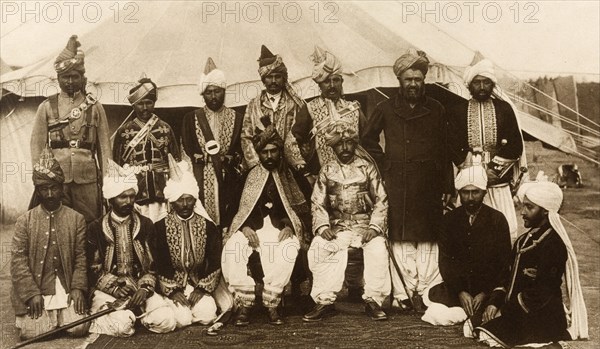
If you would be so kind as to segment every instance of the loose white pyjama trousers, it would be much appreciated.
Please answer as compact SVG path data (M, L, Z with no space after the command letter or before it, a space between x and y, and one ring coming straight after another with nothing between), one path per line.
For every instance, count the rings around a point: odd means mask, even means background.
M392 251L395 259L398 265L410 294L407 293L394 266L392 269L392 273L393 294L394 298L400 301L407 299L415 293L422 295L426 289L439 283L442 281L438 264L438 245L434 242L398 242L390 241Z

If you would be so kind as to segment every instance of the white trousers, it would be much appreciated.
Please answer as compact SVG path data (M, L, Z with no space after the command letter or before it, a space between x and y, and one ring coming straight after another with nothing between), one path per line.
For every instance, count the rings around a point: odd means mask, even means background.
M439 272L438 259L438 245L434 242L394 242L390 241L392 251L395 259L398 265L410 294L407 293L396 271L395 267L392 267L392 273L393 295L395 299L402 300L408 299L415 293L422 295L426 289L441 282L442 278Z
M176 321L174 312L164 297L155 293L147 299L144 308L144 313L138 317L146 328L151 331L157 333L165 333L173 331L176 327ZM136 317L131 310L118 310L93 320L90 329L90 333L98 333L118 337L126 337L130 336L135 332L134 328ZM91 312L92 314L107 308L106 303L117 300L112 296L103 292L96 290L92 300Z
M191 325L193 323L199 323L203 325L211 324L217 316L217 306L214 298L209 294L205 294L198 302L191 307L189 307L179 304L175 304L172 299L166 298L166 301L172 309L175 316L176 323L176 327L180 328ZM194 290L194 287L188 284L184 290L184 294L187 299Z
M290 280L295 262L300 246L299 239L295 235L283 241L278 241L280 231L273 226L268 216L264 220L264 227L257 231L259 246L256 250L259 254L264 274L263 303L266 307L275 307L279 304L283 290ZM240 230L232 235L223 248L222 257L222 270L224 278L234 296L236 304L250 308L254 304L255 296L255 281L248 273L248 260L253 250L248 244L248 240Z
M364 278L365 282L363 299L371 298L381 305L385 297L389 295L391 286L389 270L389 260L384 237L378 235L366 244L362 244L362 235L352 231L339 231L335 240L328 241L319 236L314 238L308 252L308 259L309 267L313 275L313 284L311 292L311 296L317 304L333 304L337 297L336 293L342 289L348 258L348 246L359 247L363 249L364 265Z
M513 199L509 185L504 185L504 186L488 188L487 194L484 198L483 203L503 213L508 222L511 239L511 244L513 244L517 238L517 234L518 226L515 208Z

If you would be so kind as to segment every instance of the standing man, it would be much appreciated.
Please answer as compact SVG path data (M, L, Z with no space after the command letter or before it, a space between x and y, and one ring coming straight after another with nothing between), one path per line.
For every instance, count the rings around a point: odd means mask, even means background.
M321 170L312 195L313 230L316 236L313 240L308 255L309 266L313 274L313 283L311 294L316 304L313 310L304 316L303 320L308 322L319 321L326 315L333 312L336 293L341 290L348 258L348 247L362 248L364 252L364 269L365 289L362 297L365 302L365 311L374 320L385 320L388 316L381 310L381 304L390 291L389 257L386 246L387 212L387 196L380 176L375 164L358 156L355 152L358 142L358 135L354 125L345 121L339 121L329 126L325 137L328 146L334 149L337 159L325 164Z
M206 105L202 108L186 114L183 119L182 138L182 146L186 153L192 157L194 174L197 181L200 185L199 198L204 204L212 220L221 228L228 228L232 218L237 210L238 197L241 179L241 166L243 158L240 140L243 116L232 109L224 106L227 85L224 72L216 68L212 59L208 58L199 88Z
M341 61L331 53L316 46L312 57L314 64L312 78L318 84L321 91L321 95L307 103L308 113L302 113L297 115L292 131L302 149L309 149L308 153L303 151L306 160L310 163L311 159L316 155L319 165L316 170L328 163L337 159L332 147L328 146L325 141L328 126L342 119L354 125L359 132L363 130L366 123L366 119L360 108L360 104L355 101L346 101L343 96L343 70Z
M273 54L264 44L261 48L261 55L259 59L259 73L266 89L261 91L260 95L251 100L247 107L244 117L241 140L246 166L250 169L256 166L260 163L258 152L253 146L253 138L257 131L264 131L266 124L273 124L277 132L282 138L284 142L284 155L287 162L295 171L304 173L306 163L302 156L296 140L291 131L294 123L300 114L307 114L305 103L292 87L288 80L288 72L281 56ZM261 121L262 118L267 118L268 122Z
M502 213L484 204L483 201L486 194L487 182L486 170L480 162L460 170L455 180L455 187L458 191L462 205L444 215L444 223L439 242L439 267L443 282L429 289L428 297L436 306L430 305L422 319L435 324L449 325L464 321L467 318L482 317L486 302L492 291L498 284L508 262L511 249L509 228L506 219ZM451 311L442 311L443 307L455 308Z
M424 52L411 50L396 61L393 68L400 84L399 92L395 97L379 104L367 124L363 138L363 145L377 162L382 172L389 198L389 238L392 245L393 255L402 273L402 277L409 291L408 296L396 271L392 272L393 291L395 300L401 304L410 296L416 312L425 312L421 293L439 277L437 240L443 216L443 200L448 201L453 190L451 164L446 155L446 131L447 125L444 109L439 102L425 95L424 81L429 61ZM381 131L385 132L385 153L381 147L379 141Z
M559 186L550 182L530 182L522 185L517 195L523 204L522 213L525 226L529 231L518 238L513 247L509 270L503 275L503 280L493 292L483 315L483 324L474 328L479 340L491 346L502 346L507 348L535 343L545 343L588 338L588 328L587 311L582 294L577 259L571 242L558 213L563 200L563 194ZM566 284L566 297L562 296L563 276ZM569 311L568 318L564 309ZM568 303L563 304L563 299Z
M168 161L167 154L171 153L176 159L180 158L180 151L174 133L169 124L160 119L154 112L154 108L157 98L157 85L148 78L142 78L138 85L131 89L128 98L134 109L136 117L119 128L115 136L113 148L113 157L116 163L126 168L132 166L138 178L139 188L136 199L137 208L145 216L155 222L165 217L167 213L167 206L163 191L168 177Z
M31 149L32 163L36 163L38 155L42 153L42 149L48 145L65 174L63 202L83 215L88 223L98 218L102 213L100 183L107 161L111 156L108 126L103 106L89 93L85 93L86 82L83 51L79 49L80 44L75 34L69 40L66 47L56 59L54 65L61 92L46 99L38 108L34 122L31 140Z
M88 226L87 238L88 244L88 262L90 270L90 282L94 289L91 308L91 312L95 313L104 309L107 302L129 298L126 309L117 311L95 319L91 325L90 332L122 337L133 335L136 315L140 315L142 324L151 331L159 333L170 332L176 328L176 320L172 309L163 297L155 293L156 279L155 264L151 248L155 233L152 221L134 210L134 204L138 190L138 182L133 172L126 171L111 160L108 176L104 178L103 195L109 202L111 209L108 213Z
M41 204L32 209L17 219L13 244L11 264L11 278L12 282L11 299L16 318L16 326L20 331L20 336L23 341L83 318L87 312L86 295L88 289L87 282L87 270L85 248L85 221L82 215L70 208L62 205L64 173L50 151L46 147L34 168L33 181ZM80 336L87 334L90 323L85 323L68 330L71 335Z
M304 241L302 224L293 207L304 203L304 199L289 170L282 166L282 157L283 141L271 123L263 132L258 132L254 138L254 148L258 153L260 163L251 169L247 176L240 203L240 207L225 238L222 259L223 275L235 297L235 302L238 307L235 318L235 325L240 326L248 325L250 312L255 300L255 282L248 272L248 263L250 255L255 251L259 253L262 267L264 273L262 301L268 312L269 322L274 325L280 325L284 323L278 310L284 288L289 282L300 246Z
M517 220L511 192L510 183L514 176L519 170L518 162L523 152L523 140L514 112L510 104L497 98L491 98L497 82L493 65L489 60L483 60L478 63L466 69L464 79L472 96L470 100L462 102L448 109L448 115L450 128L449 137L451 144L452 160L457 167L461 167L469 152L482 154L484 163L487 167L488 185L488 191L484 203L502 212L508 221L511 234L511 243L517 239Z
M167 217L155 224L156 234L154 253L156 262L160 293L169 298L169 302L174 310L178 328L197 323L208 325L217 317L218 307L223 311L229 311L233 304L233 299L225 286L219 287L221 279L221 267L222 235L198 199L199 187L188 163L184 161L177 164L169 154L170 176L164 191L165 196L172 206L172 210Z

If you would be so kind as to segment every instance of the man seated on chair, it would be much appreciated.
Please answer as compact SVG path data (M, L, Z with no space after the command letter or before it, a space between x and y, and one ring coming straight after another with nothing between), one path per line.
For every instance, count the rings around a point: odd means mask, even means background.
M289 282L303 237L303 228L299 217L293 208L306 203L290 171L283 168L283 140L273 125L264 120L264 131L256 130L256 134L253 138L253 144L261 163L251 169L246 179L238 211L226 236L222 257L222 268L224 277L234 295L237 310L235 318L235 325L242 326L249 324L250 310L255 300L255 281L248 273L248 260L253 251L258 251L264 274L264 286L262 296L263 305L268 309L269 323L276 325L284 324L277 308L281 300L283 289Z
M356 128L353 124L340 120L330 126L326 136L327 144L333 148L337 158L322 167L311 197L314 237L308 253L309 267L313 274L312 298L317 303L312 311L303 316L303 320L308 322L319 321L325 316L333 313L336 294L341 290L350 246L363 248L364 258L364 274L365 284L363 296L366 313L374 320L384 320L388 318L381 308L384 298L390 294L391 287L388 252L386 245L387 213L388 208L386 191L375 164L358 155L358 134Z

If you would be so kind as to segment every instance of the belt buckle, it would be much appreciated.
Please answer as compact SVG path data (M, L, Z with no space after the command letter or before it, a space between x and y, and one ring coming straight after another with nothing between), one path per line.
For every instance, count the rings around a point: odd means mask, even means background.
M72 148L79 148L80 143L79 140L70 140L69 142L69 146Z
M97 101L97 100L91 93L87 93L89 94L86 94L86 104L91 105L95 104Z

